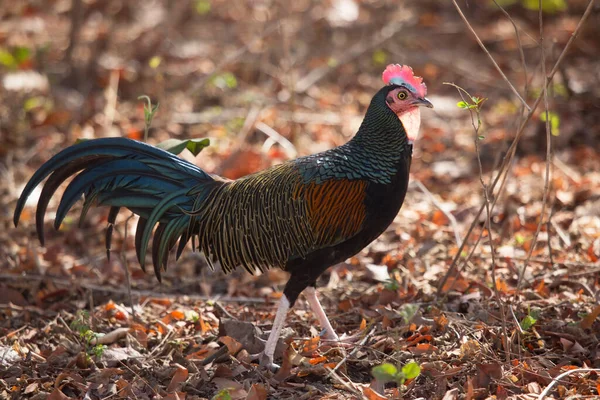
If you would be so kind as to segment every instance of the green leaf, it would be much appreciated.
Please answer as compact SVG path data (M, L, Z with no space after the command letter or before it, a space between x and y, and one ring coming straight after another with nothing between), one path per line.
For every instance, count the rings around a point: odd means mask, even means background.
M218 88L223 89L232 89L237 87L237 81L236 76L229 72L225 72L214 76L210 79L210 84Z
M548 113L548 117L550 121L551 131L552 135L555 136L559 136L560 132L560 118L558 114L554 112L550 111ZM544 112L540 114L540 120L544 122L546 122L546 113Z
M217 394L211 398L211 400L232 400L232 397L230 393L229 394L229 389L224 389L220 391Z
M392 278L388 279L387 279L384 284L385 289L392 291L396 291L400 288L400 284L396 279Z
M421 370L419 365L415 362L410 362L402 367L402 372L404 375L406 379L414 379L420 375Z
M209 13L211 9L211 5L209 0L196 0L195 4L195 8L196 12L200 15L204 15Z
M173 139L168 139L156 145L156 147L163 149L174 154L180 154L183 150L187 148L195 157L206 147L210 145L210 139L206 138L201 139L189 139L185 140Z
M15 48L14 48L12 53L15 60L17 64L20 64L30 59L31 57L31 51L29 48L23 47L17 47Z
M392 364L388 363L384 363L380 365L373 367L371 372L374 378L385 383L386 382L391 382L397 380L399 371L398 371L397 367Z
M542 3L542 11L546 13L553 14L566 10L567 4L565 0L543 0ZM523 0L523 6L530 10L535 10L535 11L539 10L539 0Z
M457 103L457 107L463 109L467 109L469 108L469 104L467 104L467 103L463 101L460 101Z
M24 101L23 106L24 111L28 112L32 110L42 106L45 102L45 98L41 96L37 96L29 98L28 99Z
M529 315L528 315L521 321L520 325L522 329L526 331L530 329L537 321L533 316Z
M192 310L188 310L186 311L185 312L185 318L187 321L198 322L200 318L199 314L196 311Z
M397 312L403 319L405 323L409 323L418 311L420 307L418 304L412 303L404 303Z
M331 68L337 67L339 64L339 60L338 60L334 57L329 57L327 61L327 65Z
M156 69L161 63L162 62L162 58L159 56L153 56L149 61L149 65L152 69Z
M15 59L11 53L4 50L0 50L0 64L6 67L13 68L17 67L17 63Z
M372 56L372 60L375 65L380 66L386 64L388 59L388 55L387 55L386 51L379 49L373 52Z

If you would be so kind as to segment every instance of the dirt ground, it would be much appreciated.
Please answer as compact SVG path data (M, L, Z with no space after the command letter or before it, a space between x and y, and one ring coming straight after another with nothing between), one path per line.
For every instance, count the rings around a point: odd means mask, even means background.
M32 0L0 4L0 399L389 399L600 398L600 386L600 106L600 5L592 4L586 21L578 28L589 1L544 0L540 35L538 1L523 0L438 2L433 0L224 1ZM202 255L187 250L177 264L172 259L161 283L138 267L134 246L135 220L128 211L120 214L108 260L104 241L108 210L93 208L79 227L80 201L57 232L52 225L62 188L51 201L45 222L46 242L42 248L35 233L35 196L28 202L17 229L13 224L14 206L26 182L43 162L78 139L118 136L144 140L144 95L160 104L146 140L153 145L170 138L210 138L211 144L196 157L186 151L181 156L208 171L233 179L290 159L343 144L354 134L373 94L382 86L381 73L387 63L409 64L425 80L434 109L423 111L421 133L415 145L409 191L397 219L381 237L356 256L328 270L320 279L319 296L337 332L358 336L358 344L347 350L319 340L320 326L302 297L291 311L277 357L283 368L272 374L251 361L269 331L287 274L276 269L259 276L210 270ZM420 367L415 379L387 381L372 370L382 364L397 370L413 362ZM545 100L543 75L552 76Z

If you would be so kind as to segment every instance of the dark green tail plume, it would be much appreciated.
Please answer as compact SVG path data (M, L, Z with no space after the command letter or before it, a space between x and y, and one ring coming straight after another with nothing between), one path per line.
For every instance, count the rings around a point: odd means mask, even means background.
M143 143L123 138L103 138L79 143L60 152L38 169L26 186L18 201L14 215L14 224L18 224L26 200L37 185L50 175L41 193L36 212L36 227L40 242L44 245L44 217L49 201L59 186L71 176L81 171L70 183L63 194L57 212L54 227L58 229L69 210L84 195L84 203L80 219L80 224L92 203L110 206L106 236L107 254L110 250L113 227L119 210L124 206L140 216L135 239L136 251L143 269L148 239L155 225L158 224L153 241L152 255L155 272L160 281L161 268L166 266L169 251L180 238L178 257L191 236L189 212L193 210L194 202L220 184L204 171L190 163L170 153ZM192 189L194 196L188 195Z

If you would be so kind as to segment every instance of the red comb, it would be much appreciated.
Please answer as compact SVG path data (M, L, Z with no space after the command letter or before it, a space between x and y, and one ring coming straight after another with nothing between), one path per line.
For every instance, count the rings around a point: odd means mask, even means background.
M415 76L411 67L406 65L395 64L391 64L387 66L382 75L382 79L386 85L392 83L406 86L411 89L420 97L424 97L427 92L427 88L423 81L423 77ZM391 82L393 78L395 82Z

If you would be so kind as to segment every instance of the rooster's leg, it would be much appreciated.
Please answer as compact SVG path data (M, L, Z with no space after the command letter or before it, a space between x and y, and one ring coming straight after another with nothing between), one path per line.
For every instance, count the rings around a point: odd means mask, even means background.
M260 364L270 368L276 367L273 361L274 357L274 353L278 342L281 331L285 323L286 316L290 306L290 302L284 294L280 300L275 319L263 353L260 357Z
M311 308L313 312L319 321L321 328L325 329L325 333L324 338L326 339L338 341L339 337L334 330L324 310L323 309L317 296L316 289L314 286L310 286L305 289L303 293Z

